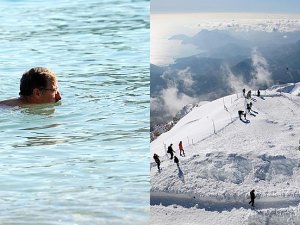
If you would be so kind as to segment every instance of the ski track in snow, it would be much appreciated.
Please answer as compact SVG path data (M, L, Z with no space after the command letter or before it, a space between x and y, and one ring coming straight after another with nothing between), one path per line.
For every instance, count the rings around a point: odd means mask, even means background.
M150 205L161 205L166 206L175 205L179 205L186 208L190 208L194 207L207 210L205 211L215 211L219 212L226 211L230 211L234 209L244 208L246 209L259 210L271 208L273 209L280 208L287 208L293 206L297 206L300 202L300 198L279 198L275 197L271 198L265 198L261 200L257 199L253 208L249 203L250 199L241 199L241 201L224 201L216 199L205 197L197 197L190 194L179 194L163 193L155 192L151 193L150 200Z

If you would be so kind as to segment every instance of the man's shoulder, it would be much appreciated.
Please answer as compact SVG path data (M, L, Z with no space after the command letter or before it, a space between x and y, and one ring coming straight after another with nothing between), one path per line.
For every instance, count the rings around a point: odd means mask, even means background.
M0 101L0 106L9 106L11 107L18 106L22 105L22 101L21 103L20 99L16 98L15 99L11 99Z

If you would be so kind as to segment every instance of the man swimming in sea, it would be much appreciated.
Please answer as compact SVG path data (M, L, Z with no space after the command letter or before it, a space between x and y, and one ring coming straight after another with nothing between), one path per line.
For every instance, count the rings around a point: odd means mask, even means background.
M20 91L19 93L20 97L18 98L0 101L0 105L11 106L22 106L39 104L52 103L58 102L61 98L60 92L58 90L57 81L56 76L54 72L46 68L42 67L35 67L24 73L20 81Z

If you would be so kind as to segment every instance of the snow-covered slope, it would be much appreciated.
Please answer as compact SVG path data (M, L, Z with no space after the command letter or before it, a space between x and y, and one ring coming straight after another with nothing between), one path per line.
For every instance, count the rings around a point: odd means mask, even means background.
M153 130L150 134L150 139L151 141L155 140L158 136L170 130L174 125L175 124L183 117L191 111L195 106L194 104L189 104L185 106L173 117L173 120L164 124L156 125ZM205 102L201 102L197 105L202 105L206 103L206 101Z
M292 224L300 224L299 206L300 200L300 153L299 149L300 131L300 83L274 87L265 91L261 91L261 97L253 96L251 100L247 100L240 94L236 94L225 97L195 108L185 116L169 131L163 134L150 144L151 155L156 153L160 156L162 169L159 173L153 160L151 164L151 202L152 224L185 224L178 222L183 211L195 218L203 216L213 221L219 217L222 222L218 223L196 222L186 220L187 224L250 224L251 220L259 221L268 218L275 222L269 224L285 224L288 220L294 222ZM178 167L166 156L166 147L173 142L173 147L180 162ZM247 115L247 119L240 120L238 116L238 110L245 110L245 105L251 101L253 105L252 110ZM257 198L255 203L257 211L251 211L249 203L249 193L252 188L256 190ZM178 142L183 141L186 157L179 156ZM157 218L165 218L170 223L160 223ZM287 215L283 220L275 219L283 213ZM236 215L236 223L228 219L231 215ZM239 218L243 216L243 223ZM252 224L265 224L257 222Z

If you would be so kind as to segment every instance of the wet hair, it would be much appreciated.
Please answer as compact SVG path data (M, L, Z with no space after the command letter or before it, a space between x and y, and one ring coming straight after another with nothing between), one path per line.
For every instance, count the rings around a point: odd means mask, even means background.
M51 82L55 82L56 80L56 76L54 72L46 68L42 67L35 67L24 73L20 81L20 90L19 95L22 96L28 96L32 95L34 89L36 88L40 89L47 88L48 84Z

